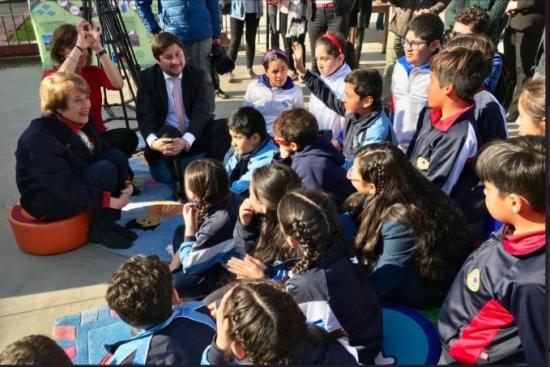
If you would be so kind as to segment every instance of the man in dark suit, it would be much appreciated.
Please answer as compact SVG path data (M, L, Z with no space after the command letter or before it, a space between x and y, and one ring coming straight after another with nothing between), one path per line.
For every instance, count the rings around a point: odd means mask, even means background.
M205 156L222 160L231 143L226 125L226 119L212 120L209 114L208 83L203 71L186 64L182 42L174 35L167 32L160 32L153 37L152 51L157 64L144 70L140 74L137 99L137 118L140 131L146 142L144 155L149 165L152 177L158 181L174 185L174 195L179 198L185 198L182 188L183 169L193 159Z

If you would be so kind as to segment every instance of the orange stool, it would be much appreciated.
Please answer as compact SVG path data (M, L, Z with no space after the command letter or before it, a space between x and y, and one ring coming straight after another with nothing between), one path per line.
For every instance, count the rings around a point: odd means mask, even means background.
M76 249L87 243L88 239L90 220L88 212L84 211L71 218L53 222L41 222L35 218L22 208L20 204L16 203L9 213L9 222L13 232L16 241L21 250L34 255L51 255L65 252Z

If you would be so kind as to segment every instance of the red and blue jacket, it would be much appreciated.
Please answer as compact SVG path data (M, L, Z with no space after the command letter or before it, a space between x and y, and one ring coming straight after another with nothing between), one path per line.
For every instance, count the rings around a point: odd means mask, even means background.
M505 226L501 231L493 233L490 239L471 254L462 267L453 284L440 311L438 327L442 345L454 360L462 364L489 363L514 363L545 364L546 328L545 244L545 230L516 235L510 234L509 227Z

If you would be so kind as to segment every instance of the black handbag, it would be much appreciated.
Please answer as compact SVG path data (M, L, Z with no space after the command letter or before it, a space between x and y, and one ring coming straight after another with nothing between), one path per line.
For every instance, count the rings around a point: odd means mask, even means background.
M217 44L213 44L211 52L208 57L209 61L220 75L233 71L235 68L235 64L233 60L228 56L223 46Z

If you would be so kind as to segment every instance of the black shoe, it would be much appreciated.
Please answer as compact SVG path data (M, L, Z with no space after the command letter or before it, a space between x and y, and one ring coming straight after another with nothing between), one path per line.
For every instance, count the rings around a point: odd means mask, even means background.
M113 229L100 234L95 234L91 232L89 238L91 242L97 243L102 245L108 248L115 249L125 249L129 248L133 245L132 241L126 238L122 235L117 232Z
M217 96L222 99L229 99L230 97L226 92L221 89L217 89L216 92L216 96Z
M138 235L128 228L119 224L115 223L114 228L115 231L123 236L127 239L131 241L135 241L138 237Z

